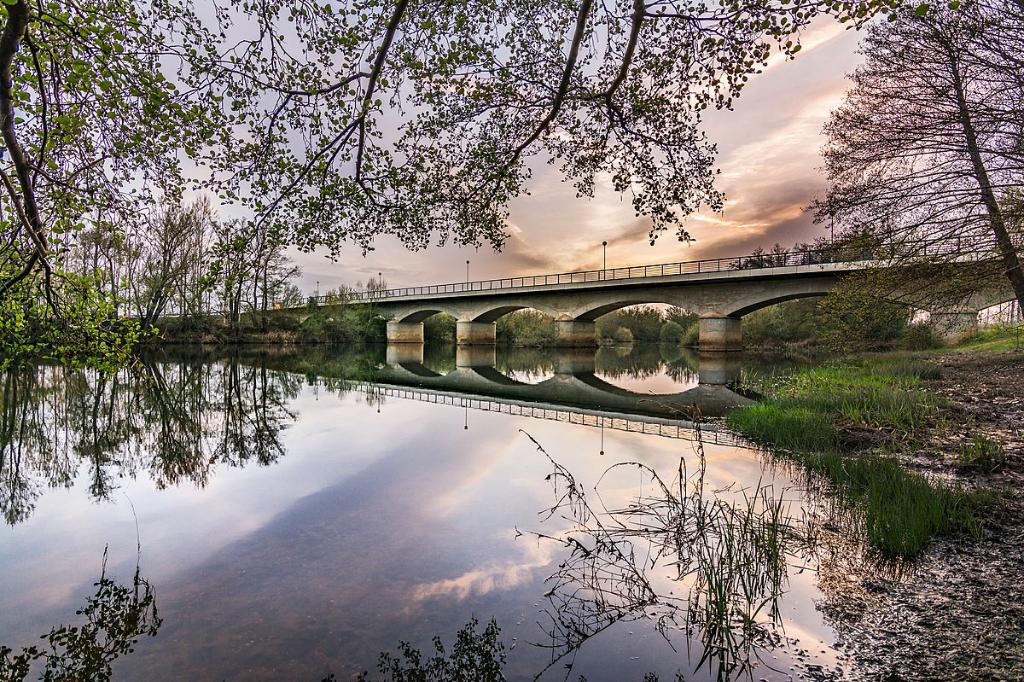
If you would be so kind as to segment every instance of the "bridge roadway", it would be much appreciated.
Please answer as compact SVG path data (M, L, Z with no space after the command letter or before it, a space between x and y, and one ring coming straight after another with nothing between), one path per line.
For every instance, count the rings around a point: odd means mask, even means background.
M763 254L732 258L465 282L354 293L354 300L372 302L388 319L387 338L390 343L423 343L423 320L441 312L457 318L456 340L459 345L493 345L496 340L496 319L516 310L531 308L556 319L560 347L593 346L596 342L595 319L614 310L637 304L668 304L699 315L699 348L709 351L730 351L742 348L741 319L746 315L761 308L792 299L827 295L847 273L880 265L880 260L865 260L863 253L843 258L827 251L806 251L781 254ZM938 331L950 341L975 333L978 311L998 300L971 300L950 309L929 311ZM968 254L965 258L976 259L978 254Z

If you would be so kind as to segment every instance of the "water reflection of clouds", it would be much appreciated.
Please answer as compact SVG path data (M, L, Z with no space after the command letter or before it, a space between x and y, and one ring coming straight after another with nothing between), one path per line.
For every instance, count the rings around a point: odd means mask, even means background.
M409 599L417 603L439 598L462 600L472 597L480 597L493 591L513 589L536 579L538 570L549 566L554 558L553 546L531 541L516 544L523 549L523 554L517 561L507 562L491 562L463 573L457 577L444 579L413 586ZM511 540L513 535L509 534L504 540Z
M591 487L613 463L634 459L671 474L682 456L690 468L696 466L692 443L604 429L576 425L404 400L366 403L357 393L331 390L323 383L303 386L288 404L299 417L280 433L285 453L268 465L220 466L203 489L187 478L162 490L146 475L122 482L138 510L143 546L143 571L153 580L166 624L156 640L141 642L137 656L118 665L126 678L316 679L328 670L343 675L374 664L376 651L393 648L400 639L428 644L432 635L450 636L474 613L484 621L494 615L510 637L536 641L536 618L526 616L547 589L543 582L564 553L559 543L538 544L534 537L515 537L515 528L561 537L568 523L557 518L543 523L537 514L552 504L549 463L518 429L525 429ZM134 521L124 498L115 493L112 503L92 504L83 477L72 491L52 490L42 497L36 515L0 536L0 567L8 572L0 604L0 642L13 640L7 633L48 629L21 625L48 620L50 612L75 604L96 574L96 551L109 541L117 573L134 557ZM589 652L580 672L617 670L639 652L649 652L651 667L669 675L681 660L657 641L646 647L618 631ZM709 489L748 485L767 475L755 454L735 447L706 446ZM794 618L810 635L827 630L812 606L817 591L809 571L794 589ZM623 469L602 484L602 497L611 507L651 490L636 470ZM527 646L516 649L518 671L508 679L528 679L537 668ZM668 568L654 577L668 591L686 586L671 583Z

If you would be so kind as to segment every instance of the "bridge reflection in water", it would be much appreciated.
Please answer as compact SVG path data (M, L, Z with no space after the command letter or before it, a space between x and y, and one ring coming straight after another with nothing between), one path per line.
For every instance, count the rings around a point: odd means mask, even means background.
M640 392L617 386L602 378L598 370L597 351L583 349L563 350L543 355L548 369L546 378L534 383L518 380L514 371L506 373L499 370L495 348L486 346L456 347L454 369L448 361L447 371L433 370L425 360L423 344L394 344L387 347L385 363L374 372L371 380L363 379L348 382L351 388L365 393L371 400L398 398L468 409L488 411L675 438L693 439L697 422L701 423L702 438L709 442L736 444L740 440L715 424L702 422L704 417L721 417L729 410L752 401L729 387L739 376L742 360L736 353L703 353L697 356L697 372L687 372L690 388L674 393Z

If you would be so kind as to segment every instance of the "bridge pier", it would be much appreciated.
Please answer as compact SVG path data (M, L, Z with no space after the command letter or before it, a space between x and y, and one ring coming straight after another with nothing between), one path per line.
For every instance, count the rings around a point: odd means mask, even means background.
M557 320L558 347L595 347L597 343L596 325L594 321L576 320Z
M702 351L698 354L698 380L700 384L713 385L729 385L738 379L741 371L741 354L733 352L713 351Z
M699 328L698 346L700 351L730 351L742 349L742 342L741 319L736 317L709 317L699 318Z
M496 326L494 322L479 322L458 320L456 326L456 341L458 345L494 345L496 342Z
M496 347L493 345L465 345L456 347L456 368L493 367L496 365Z
M415 343L422 344L424 341L424 326L422 322L409 322L387 321L386 334L388 344L397 343Z
M561 375L570 375L593 374L596 372L596 353L592 350L584 350L572 350L558 353L556 357L556 362L555 373Z
M939 311L930 313L930 322L937 334L947 343L954 343L977 334L978 324L978 311L959 311Z
M390 366L394 367L404 364L422 364L424 360L424 345L413 343L392 343L389 341L386 348L386 363Z

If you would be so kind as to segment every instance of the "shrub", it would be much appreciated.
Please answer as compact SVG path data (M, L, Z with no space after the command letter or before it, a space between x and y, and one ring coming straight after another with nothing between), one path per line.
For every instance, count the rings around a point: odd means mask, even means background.
M552 346L556 344L558 336L557 323L553 318L533 310L518 310L499 319L496 325L496 334L498 341L511 345L528 346Z
M294 315L287 313L274 313L272 312L267 315L268 330L273 331L297 331L300 324L299 318Z
M675 345L679 344L685 332L684 328L672 320L667 320L662 326L660 333L660 342L667 343Z
M814 341L824 325L824 316L819 307L820 300L814 299L802 299L777 304L756 311L744 317L743 324L743 339L746 344L754 346L768 346L789 343Z
M445 313L440 313L430 317L424 321L424 338L428 341L434 341L453 342L456 337L456 331L457 319L452 315Z
M651 342L657 342L660 338L662 324L664 319L660 310L650 306L634 306L620 310L617 314L617 321L619 325L628 329L631 333L634 341Z
M628 328L622 327L617 327L611 335L611 340L616 343L624 344L633 343L634 339L632 332Z
M692 324L696 323L699 318L697 314L689 312L676 306L672 306L665 311L664 320L674 322L685 330Z
M822 321L823 325L820 337L826 345L836 350L849 351L884 347L898 340L908 323L910 312L909 307L880 300L867 287L864 293L857 291L855 283L846 283L841 288L834 290L821 302L821 309L824 314Z
M699 322L694 322L688 327L686 329L680 340L680 344L687 347L697 347L699 344Z
M383 341L386 337L386 321L380 317L372 306L336 306L329 314L321 309L309 316L299 324L297 330L299 343L350 343L368 341Z
M901 349L918 351L938 348L943 345L943 341L936 332L933 325L923 322L919 322L908 325L899 336L898 345Z

